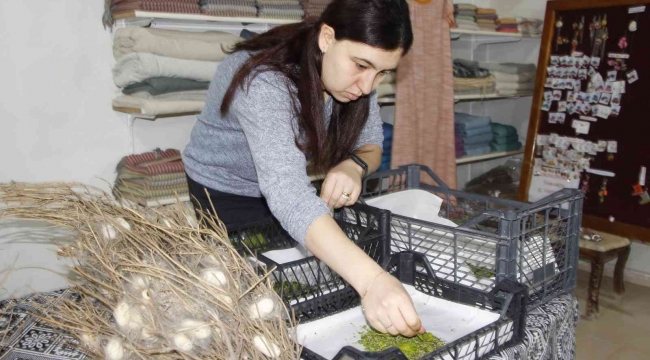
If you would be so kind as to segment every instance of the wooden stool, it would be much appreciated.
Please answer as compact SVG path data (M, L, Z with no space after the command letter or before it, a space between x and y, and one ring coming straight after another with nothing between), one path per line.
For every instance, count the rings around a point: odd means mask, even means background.
M591 273L589 283L588 296L585 316L588 320L596 317L599 311L598 303L599 293L603 275L604 264L612 260L617 259L615 266L613 282L614 290L617 294L621 295L625 292L624 281L624 271L630 252L630 243L629 239L614 235L586 229L586 234L592 234L599 235L603 238L599 242L580 239L580 249L579 254L581 259L588 260L591 262Z

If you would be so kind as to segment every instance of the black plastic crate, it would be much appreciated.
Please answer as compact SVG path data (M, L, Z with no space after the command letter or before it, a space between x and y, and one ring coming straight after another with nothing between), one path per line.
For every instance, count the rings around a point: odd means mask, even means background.
M238 251L245 254L249 251L254 254L275 250L285 249L297 246L299 244L289 236L276 219L269 219L240 225L228 228L228 235L232 245Z
M428 295L498 313L500 316L499 320L444 346L420 359L470 360L486 358L506 348L519 344L524 338L528 292L527 287L507 279L502 281L489 292L482 291L438 278L424 255L408 251L391 255L383 267L404 284L413 285L416 289ZM319 318L360 305L360 299L356 292L349 286L342 290L317 297L309 302L298 306L319 309ZM361 351L351 346L346 346L340 350L334 359L407 359L397 347L374 353ZM307 348L303 348L301 359L310 360L323 360L325 359Z
M575 290L579 249L579 240L584 194L579 190L565 189L534 203L526 203L490 197L451 189L429 168L418 165L407 165L394 170L379 171L365 178L362 198L366 200L383 195L414 189L430 192L443 200L443 204L438 215L456 223L457 227L441 225L391 213L391 252L398 252L411 250L425 255L438 277L481 290L489 291L506 278L528 286L530 296L529 307L535 307L563 293Z

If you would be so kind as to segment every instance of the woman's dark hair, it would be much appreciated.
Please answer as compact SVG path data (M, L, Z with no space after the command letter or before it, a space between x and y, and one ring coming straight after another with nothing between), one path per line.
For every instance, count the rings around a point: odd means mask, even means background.
M277 71L286 75L288 88L297 90L297 102L293 103L299 129L305 135L304 142L300 142L296 133L296 145L309 156L314 171L325 172L348 156L365 124L369 113L369 97L365 96L355 101L346 104L334 101L329 128L323 123L324 98L321 77L322 53L317 42L321 26L325 24L333 28L336 40L348 40L391 51L401 49L405 55L412 45L413 38L407 0L333 0L319 18L306 19L301 23L279 26L236 45L232 51L249 51L253 54L235 74L221 104L221 112L226 115L238 87L244 88L245 81L249 82L258 74L265 71Z

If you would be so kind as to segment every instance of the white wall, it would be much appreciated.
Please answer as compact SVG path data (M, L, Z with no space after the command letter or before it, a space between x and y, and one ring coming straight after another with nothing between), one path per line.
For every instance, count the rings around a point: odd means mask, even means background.
M136 120L131 137L126 116L111 110L111 99L117 90L112 81L111 70L114 63L111 48L112 33L102 27L103 0L83 1L0 1L0 114L0 182L17 181L77 181L109 189L105 181L112 183L115 177L115 167L120 158L132 152L143 152L158 147L184 149L195 117L162 119L155 122ZM17 222L0 222L0 271L19 259L13 269L39 264L52 269L61 269L61 264L52 253L52 248L43 245L41 237L35 236L32 226ZM6 290L0 289L0 299L11 293L22 294L36 290L42 291L63 287L65 283L60 276L41 270L30 269L15 272L5 283Z

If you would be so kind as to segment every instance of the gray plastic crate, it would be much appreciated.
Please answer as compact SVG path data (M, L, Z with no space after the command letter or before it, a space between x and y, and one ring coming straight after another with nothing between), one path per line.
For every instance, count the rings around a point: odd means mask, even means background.
M409 250L424 254L438 277L484 291L490 291L496 284L505 279L514 280L529 287L529 308L535 307L560 294L570 292L575 288L579 248L579 240L584 194L580 190L568 189L562 190L534 203L526 203L484 196L450 189L430 168L418 165L408 165L397 169L377 172L364 179L362 198L366 200L383 195L411 189L425 190L441 198L443 203L438 215L455 223L457 227L441 225L392 213L391 219L391 252L397 252Z

